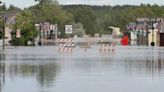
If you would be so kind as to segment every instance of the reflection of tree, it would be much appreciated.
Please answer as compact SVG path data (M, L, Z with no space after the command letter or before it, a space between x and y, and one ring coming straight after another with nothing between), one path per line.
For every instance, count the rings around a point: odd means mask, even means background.
M54 80L56 76L57 70L58 70L57 67L59 67L55 64L48 64L44 65L40 65L39 67L38 76L37 74L37 79L41 85L42 86L52 86Z
M33 55L25 55L27 56L23 58L26 60L23 60L24 63L18 61L20 60L18 56L20 55L12 55L12 60L17 62L13 63L12 62L9 66L9 69L10 77L18 76L22 75L20 76L27 77L33 77L37 79L41 86L51 86L51 84L53 84L55 77L58 74L56 74L58 70L58 65L57 67L56 63L49 63L52 61L46 61L47 62L45 63L41 63L45 61L35 60L35 56ZM30 56L30 60L29 58Z
M40 63L36 64L32 63L34 64L14 64L10 65L10 69L8 70L10 70L10 74L18 75L22 75L24 77L36 77L38 81L41 86L51 86L51 84L53 84L55 78L57 74L56 74L58 70L58 66L54 63L50 63L42 64L40 66ZM36 61L31 61L34 62L38 62ZM10 75L12 76L14 76L12 75Z
M1 66L1 60L2 62L1 57L1 53L0 55L0 92L1 92L2 88L2 83L1 83L2 81L1 76L2 78L1 74L2 75L1 69L2 71Z
M5 60L5 54L0 52L0 63Z
M1 74L2 75L0 70L0 92L2 92L2 81L1 76L2 78ZM0 69L1 71L1 67L0 65Z
M5 55L0 53L0 92L2 92L2 86L4 85L5 81L5 64L4 59L5 61Z

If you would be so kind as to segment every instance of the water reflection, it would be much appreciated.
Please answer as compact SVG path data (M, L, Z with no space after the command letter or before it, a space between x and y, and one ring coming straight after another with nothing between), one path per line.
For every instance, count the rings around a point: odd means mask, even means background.
M5 77L12 80L17 78L21 78L25 79L30 78L34 79L35 78L38 83L41 87L48 87L53 86L54 82L55 82L55 78L57 75L59 68L59 66L55 63L51 63L56 61L54 61L54 60L50 62L49 60L35 60L35 57L28 59L30 58L23 58L26 59L22 61L17 54L13 54L8 57L13 57L8 60L5 61L4 56L1 57L4 57L0 59L0 79L1 81L0 86L1 86L0 88L5 88L2 86L5 86ZM2 55L1 53L0 55Z
M0 53L0 92L2 92L2 89L5 82L5 65L4 61L5 59L5 55L2 53Z
M161 92L162 88L160 85L164 83L163 81L164 73L164 61L163 52L164 50L154 49L130 49L130 51L126 49L118 49L114 54L112 53L103 54L95 52L89 52L85 53L77 54L77 52L69 54L70 53L56 53L46 54L42 53L38 54L34 53L28 54L30 53L20 53L22 54L17 53L9 54L11 53L4 54L0 53L0 92L12 92L10 91L19 92L60 92L100 92L100 88L104 92L114 91L115 92L138 92L142 90L134 90L130 89L135 87L140 88L144 87L145 92L152 92L154 91L146 88L153 88L155 89L160 88L161 90L156 91ZM136 84L134 85L123 85L128 82ZM151 80L152 84L154 80L156 84L147 85ZM117 86L124 90L118 90ZM158 78L158 81L153 79Z
M160 50L153 48L147 50L143 49L140 49L133 51L130 52L125 50L125 51L119 53L118 51L117 53L117 57L116 55L114 62L115 60L115 67L116 65L117 69L120 69L126 71L126 72L135 73L139 75L149 75L149 77L158 76L162 71L164 67L164 60L163 56L160 51Z
M46 64L48 65L43 65L39 66L38 74L37 75L37 79L40 84L40 85L44 87L45 86L52 86L54 81L55 81L55 77L57 76L58 68L59 67L55 64Z

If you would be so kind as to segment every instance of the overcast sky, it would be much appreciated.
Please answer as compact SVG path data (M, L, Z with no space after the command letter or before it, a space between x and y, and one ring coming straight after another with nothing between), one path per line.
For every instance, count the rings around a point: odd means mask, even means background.
M119 5L129 4L132 5L140 5L141 3L148 4L153 4L164 5L164 0L59 0L57 1L61 4L84 4L99 5L112 5L110 6ZM20 8L24 8L35 4L37 3L33 1L35 0L0 0L8 6L11 4L12 4Z

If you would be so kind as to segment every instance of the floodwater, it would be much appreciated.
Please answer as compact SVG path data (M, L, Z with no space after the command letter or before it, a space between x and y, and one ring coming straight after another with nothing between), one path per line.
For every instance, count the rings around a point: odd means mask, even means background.
M164 56L164 48L158 47L132 47L128 46L122 47L117 45L114 52L99 52L98 46L92 46L92 48L88 48L86 52L84 48L78 48L78 47L71 52L58 52L56 47L26 47L8 48L4 51L0 53L0 92L164 92Z

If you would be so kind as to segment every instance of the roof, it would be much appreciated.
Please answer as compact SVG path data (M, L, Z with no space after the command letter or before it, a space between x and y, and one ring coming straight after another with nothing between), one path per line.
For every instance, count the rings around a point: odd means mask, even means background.
M3 17L10 17L14 16L18 13L20 12L18 11L9 11L7 12L0 12L0 16Z

